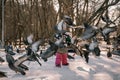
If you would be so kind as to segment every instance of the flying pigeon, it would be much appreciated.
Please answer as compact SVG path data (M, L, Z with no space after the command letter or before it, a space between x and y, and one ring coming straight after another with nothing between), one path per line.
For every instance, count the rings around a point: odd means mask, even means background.
M47 61L47 58L48 58L52 56L57 52L58 46L56 46L60 44L60 42L59 41L56 41L56 44L53 42L52 41L49 41L49 45L51 46L47 48L44 52L42 52L40 55L41 57L44 61ZM57 45L56 45L57 44Z
M67 32L67 28L71 28L69 27L74 26L72 19L68 16L66 14L63 19L54 27L57 33L62 33L63 34Z
M26 74L23 69L24 68L22 68L18 65L14 65L15 61L13 57L9 54L6 54L6 59L8 63L8 65L10 69L16 72L20 72L23 76L24 75Z
M84 25L85 29L80 38L83 40L86 40L94 37L95 35L96 37L97 31L97 30L91 26L89 25L87 24L89 23L84 23Z
M101 35L103 36L105 42L106 40L107 44L110 44L109 35L110 33L116 31L117 29L117 27L115 26L111 27L100 28Z
M33 43L33 34L31 34L23 41L25 45L29 45Z
M31 45L32 51L35 52L33 53L38 52L40 44L44 41L41 40L39 40L35 42Z

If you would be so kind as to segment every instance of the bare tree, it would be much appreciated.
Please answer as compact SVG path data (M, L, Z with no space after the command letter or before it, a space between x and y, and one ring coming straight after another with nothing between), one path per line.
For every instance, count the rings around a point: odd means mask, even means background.
M103 12L107 10L109 7L114 5L118 3L119 1L120 3L120 0L112 0L111 4L110 2L109 4L110 0L104 0L104 1L98 10L95 11L92 15L93 16L89 16L91 17L86 21L90 23L91 23L95 21L97 18L101 16L102 13L103 15Z
M119 2L120 2L119 0L102 0L104 1L96 0L55 0L59 6L58 9L58 13L55 9L55 4L54 0L22 0L22 2L19 1L21 0L4 0L6 1L5 10L5 39L7 43L8 41L13 42L16 46L17 44L21 45L24 38L28 36L29 34L33 33L35 37L35 41L36 40L39 38L52 38L53 36L54 31L54 27L57 23L59 21L63 18L64 15L68 15L71 16L74 21L75 21L76 25L82 25L84 21L85 22L89 22L87 23L92 24L98 25L100 23L101 15L104 15L102 14L107 13L108 8L115 5ZM79 30L77 29L74 33L74 34L78 34L80 35L82 31L81 29ZM115 21L117 20L117 22L119 18L116 18ZM0 22L1 24L1 16L0 17ZM2 28L0 24L0 30ZM1 7L0 6L0 10L1 12ZM1 5L1 1L0 3ZM1 15L1 13L0 14Z

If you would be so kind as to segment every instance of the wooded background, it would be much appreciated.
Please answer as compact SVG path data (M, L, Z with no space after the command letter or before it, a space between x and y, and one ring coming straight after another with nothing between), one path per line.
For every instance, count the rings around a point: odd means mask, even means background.
M120 31L120 0L4 0L5 10L4 19L5 17L5 31L4 35L5 39L5 43L9 42L9 41L14 43L16 45L18 40L20 41L20 45L24 38L26 38L29 34L33 33L35 38L35 39L42 38L51 38L54 32L54 26L61 20L64 15L68 15L72 18L74 22L77 26L82 25L85 21L92 25L94 25L98 27L102 27L103 26L103 22L102 22L100 17L104 14L107 13L112 21L114 21L119 29L117 31L118 35ZM0 22L0 39L1 41L2 27L2 0L0 0ZM80 32L78 29L77 32ZM108 14L107 12L108 10Z

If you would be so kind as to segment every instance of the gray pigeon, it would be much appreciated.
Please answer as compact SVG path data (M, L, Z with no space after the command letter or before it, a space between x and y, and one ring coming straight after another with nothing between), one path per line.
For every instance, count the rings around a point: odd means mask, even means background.
M80 38L83 40L86 40L94 37L95 35L96 37L97 31L97 30L91 26L89 25L87 24L89 23L84 23L84 25L85 29Z
M13 57L9 54L7 54L6 57L6 59L8 63L9 68L14 71L16 72L20 72L23 76L24 75L26 74L22 68L18 66L14 65L15 61Z
M110 44L109 34L117 30L117 27L115 26L111 27L100 28L101 35L103 36L105 42L106 40L107 44Z
M57 51L58 47L54 42L50 41L49 42L50 47L49 47L44 51L46 52L43 52L40 54L41 58L45 61L47 61L47 57L48 58L54 55ZM57 41L56 42L57 44ZM59 45L59 42L58 43Z

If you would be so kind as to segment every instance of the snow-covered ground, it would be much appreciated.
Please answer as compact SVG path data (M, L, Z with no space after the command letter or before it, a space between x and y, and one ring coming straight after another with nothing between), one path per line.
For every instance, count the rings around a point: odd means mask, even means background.
M68 60L69 64L69 66L62 66L61 68L55 67L55 63L54 65L55 60L55 56L53 56L50 58L49 58L47 62L45 62L42 60L41 59L42 66L41 66L36 62L24 62L29 68L28 72L27 70L25 76L20 74L21 73L16 73L9 68L6 61L4 63L0 65L0 71L8 72L6 73L8 77L2 78L0 78L0 80L120 80L120 57L113 56L113 58L111 59L107 58L105 51L104 53L103 51L100 57L96 57L92 55L90 55L89 63L87 64L84 60L84 59L79 56L75 55L75 60ZM5 53L1 51L0 52L0 56L3 56L5 60ZM18 57L19 56L23 54L21 54L14 55Z

